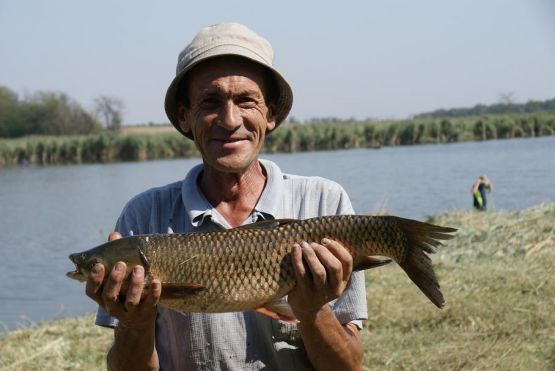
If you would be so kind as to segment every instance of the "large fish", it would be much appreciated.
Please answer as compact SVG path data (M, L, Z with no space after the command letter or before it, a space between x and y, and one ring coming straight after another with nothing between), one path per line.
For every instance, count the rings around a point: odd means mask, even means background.
M301 241L319 242L324 238L340 241L353 256L354 271L385 265L392 260L375 257L381 256L390 258L397 262L412 280L437 307L443 307L444 299L427 253L433 253L442 240L452 239L455 229L392 216L373 216L350 215L320 217L303 220L284 219L265 221L223 231L200 233L141 235L126 237L108 242L87 251L70 255L70 260L76 265L76 271L66 273L68 277L81 281L85 281L93 265L101 262L109 271L118 260L127 263L127 276L135 265L144 265L147 285L154 277L162 282L162 294L159 304L177 310L189 312L222 312L258 310L262 313L281 319L291 318L291 312L285 309L282 300L295 286L295 275L291 259L292 245Z

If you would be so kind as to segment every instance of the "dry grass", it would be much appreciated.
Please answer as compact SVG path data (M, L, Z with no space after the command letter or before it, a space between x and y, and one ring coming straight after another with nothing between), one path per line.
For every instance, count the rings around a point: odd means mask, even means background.
M434 258L435 263L447 304L443 310L436 309L418 290L398 267L385 267L367 272L369 320L365 322L363 337L365 352L364 366L368 370L555 370L555 254L555 203L519 212L452 212L433 218L435 223L460 228L457 238L449 242ZM93 326L92 315L50 322L5 334L0 340L0 370L87 369L104 369L104 355L111 341L111 331Z
M0 340L0 370L100 370L106 370L104 359L112 340L112 331L94 325L94 319L93 314L81 317L45 322L41 324L7 333Z
M447 304L443 310L438 310L420 293L398 267L387 267L367 273L370 321L366 321L363 336L366 370L555 370L555 272L555 205L543 205L521 212L502 212L490 213L462 212L448 213L436 218L432 222L461 229L456 239L448 243L434 259Z

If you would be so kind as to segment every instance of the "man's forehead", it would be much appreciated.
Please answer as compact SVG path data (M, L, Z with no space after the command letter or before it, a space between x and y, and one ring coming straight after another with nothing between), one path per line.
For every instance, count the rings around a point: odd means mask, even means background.
M232 89L242 93L261 93L266 87L265 80L266 72L263 67L251 61L243 60L245 58L227 58L221 57L213 61L209 60L193 68L188 75L189 88L193 88L197 93L200 89L203 93L215 93Z

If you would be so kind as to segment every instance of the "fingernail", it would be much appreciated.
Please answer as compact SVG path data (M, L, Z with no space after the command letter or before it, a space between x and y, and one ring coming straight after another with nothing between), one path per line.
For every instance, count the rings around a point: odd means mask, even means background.
M124 268L123 269L123 264L119 262L114 266L114 271L118 272L122 272Z
M94 274L99 274L100 272L100 265L101 264L97 263L92 266L91 271Z
M323 239L322 239L321 243L325 245L330 243L331 241L329 239L325 238Z
M133 268L133 272L134 276L141 277L143 276L144 272L144 270L142 266L136 266Z
M302 248L308 248L309 246L308 242L304 241L302 241L301 244Z

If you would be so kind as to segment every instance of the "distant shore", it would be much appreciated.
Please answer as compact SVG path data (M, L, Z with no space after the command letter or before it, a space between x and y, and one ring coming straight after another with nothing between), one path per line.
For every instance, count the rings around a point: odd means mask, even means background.
M323 150L366 148L379 148L386 146L430 144L536 137L555 135L555 112L541 112L525 114L495 115L458 118L421 118L406 120L368 121L318 121L307 123L283 123L279 129L267 136L263 150L266 153L290 153ZM198 153L193 142L183 137L171 125L156 126L128 127L117 133L105 131L98 134L65 136L34 136L15 139L0 139L0 166L101 163L196 157Z
M398 267L392 266L371 270L366 273L369 316L363 331L364 363L366 369L484 369L495 370L518 369L553 369L555 365L555 318L552 313L555 295L555 280L552 273L555 269L555 203L537 205L527 210L510 212L501 211L489 212L461 211L445 213L430 219L433 223L459 228L458 237L448 242L432 257L447 303L444 309L436 310ZM43 370L46 364L51 369L105 369L104 358L112 340L112 331L93 325L93 314L84 316L44 322L30 327L6 333L0 336L0 368L14 370Z

